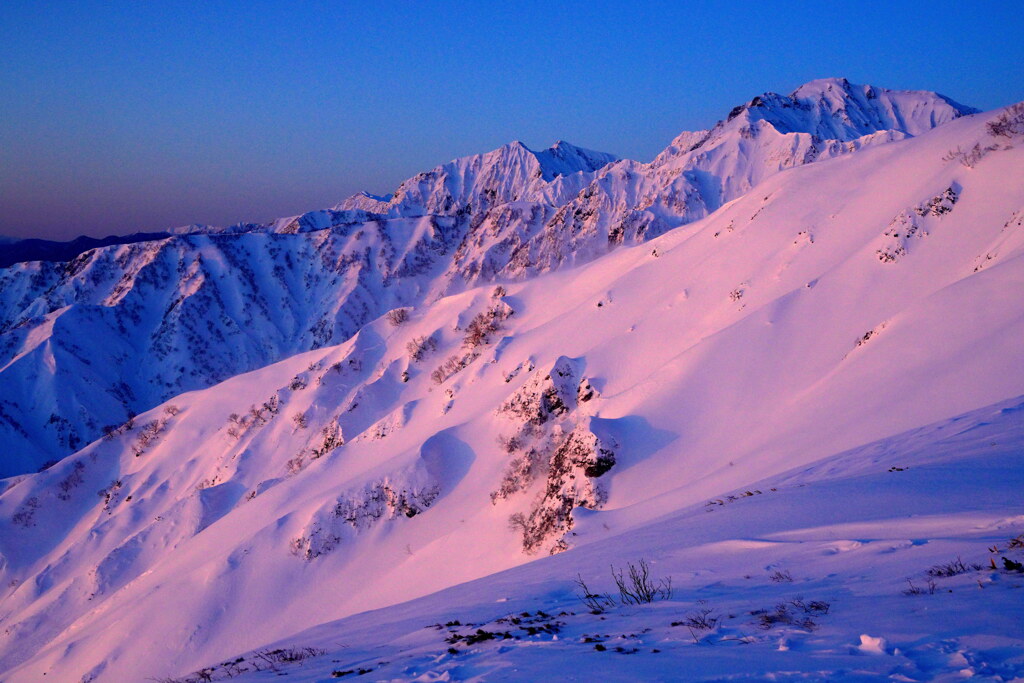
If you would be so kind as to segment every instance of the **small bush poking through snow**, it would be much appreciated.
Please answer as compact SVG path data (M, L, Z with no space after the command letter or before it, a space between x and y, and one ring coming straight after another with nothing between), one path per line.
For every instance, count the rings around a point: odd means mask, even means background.
M955 559L949 562L935 565L927 570L927 575L933 577L950 577L974 571L980 571L983 565L977 564L966 565L958 555Z
M156 683L206 683L218 680L230 679L249 672L271 671L281 675L287 675L279 670L281 666L300 662L326 654L325 650L312 647L282 648L257 650L246 656L237 657L214 666L205 667L181 678L155 678Z
M672 576L656 580L651 577L649 565L645 559L640 559L638 563L627 562L625 569L618 569L612 564L611 571L613 580L619 593L618 602L623 605L635 605L651 603L657 600L666 600L672 598ZM590 589L580 573L573 581L579 590L576 595L595 615L617 606L615 597L608 593L596 593Z
M579 590L576 595L587 607L592 614L599 614L616 606L615 600L607 593L596 593L591 590L583 578L581 574L578 574L574 582Z
M462 346L467 349L465 353L452 355L447 359L431 373L431 379L437 384L442 384L449 378L466 367L480 355L479 347L490 343L490 336L500 329L502 322L513 315L513 310L501 300L473 318L467 326Z
M500 329L503 322L513 314L512 308L502 302L498 302L472 319L466 328L466 332L463 342L463 346L471 349L489 343L491 335Z
M419 362L437 348L437 339L432 335L426 338L422 336L414 338L407 343L406 348L411 359L415 362Z
M993 137L1003 137L1010 138L1024 135L1024 102L1020 102L1008 107L997 117L987 123L986 125L989 135Z
M695 643L699 643L700 637L698 634L704 631L712 631L718 624L722 617L714 615L706 600L699 600L697 611L687 614L685 618L681 621L672 622L670 626L685 626L689 631Z
M623 569L617 570L613 565L612 570L613 578L620 593L620 599L623 604L642 604L672 598L672 580L671 576L655 581L650 577L650 568L646 560L640 559L637 565L627 561L628 576Z
M397 327L405 323L409 318L409 312L407 308L396 308L387 312L386 317L388 321L392 326Z
M937 586L936 582L931 578L928 579L926 587L921 587L914 584L912 580L907 578L908 588L904 589L902 593L909 596L927 594L932 595L936 592Z
M815 601L805 602L800 597L785 603L780 603L770 610L764 609L751 612L760 628L767 630L779 625L792 625L808 631L814 630L818 625L810 616L827 614L830 609L830 603L823 601Z

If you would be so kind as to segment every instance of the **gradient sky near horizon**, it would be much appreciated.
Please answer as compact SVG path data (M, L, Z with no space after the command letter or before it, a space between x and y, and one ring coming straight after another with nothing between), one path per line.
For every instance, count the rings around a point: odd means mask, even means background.
M453 158L490 150L516 138L539 150L559 139L647 162L682 130L709 127L733 107L764 91L789 92L807 80L835 75L888 88L933 89L963 103L987 110L1024 99L1024 24L1018 2L922 2L852 6L795 2L660 2L626 3L540 1L452 3L259 2L30 2L7 0L0 7L0 235L54 239L158 230L193 223L221 225L270 219L334 205L357 190L390 193L401 180Z

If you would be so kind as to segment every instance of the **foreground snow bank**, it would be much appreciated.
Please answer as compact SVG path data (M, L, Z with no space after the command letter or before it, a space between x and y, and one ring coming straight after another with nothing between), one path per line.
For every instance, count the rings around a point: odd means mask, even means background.
M959 680L1015 680L1024 673L1024 633L1020 608L1024 574L991 568L990 558L1024 559L1024 510L1019 506L1024 485L1024 399L1017 399L861 447L758 484L754 495L727 496L731 503L697 505L593 544L417 600L323 625L269 648L312 648L316 655L271 667L250 652L230 667L211 668L214 678L250 669L234 680L322 681L333 677L358 680L622 680ZM579 571L592 589L618 596L608 566L622 566L637 556L651 559L652 575L673 578L673 597L641 605L616 605L599 613L589 612L573 579Z

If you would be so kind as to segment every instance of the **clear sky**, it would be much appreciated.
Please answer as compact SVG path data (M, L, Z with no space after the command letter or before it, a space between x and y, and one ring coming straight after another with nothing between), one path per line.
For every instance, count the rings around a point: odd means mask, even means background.
M647 162L682 130L708 127L737 105L766 90L787 93L805 81L834 75L885 87L935 90L963 103L989 110L1024 98L1024 13L1017 2L826 3L752 2L577 2L542 0L451 2L138 2L49 2L6 0L0 4L0 234L65 239L82 233L97 236L197 223L224 224L277 217L330 206L361 189L387 194L404 178L458 156L487 151L516 138L537 150L559 139Z

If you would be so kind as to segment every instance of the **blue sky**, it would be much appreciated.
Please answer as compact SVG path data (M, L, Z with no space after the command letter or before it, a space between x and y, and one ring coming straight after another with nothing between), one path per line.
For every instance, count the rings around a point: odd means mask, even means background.
M807 80L834 75L885 87L934 90L984 110L1024 99L1024 21L1017 2L902 3L899 7L777 2L522 2L426 3L279 2L209 3L23 2L0 2L0 234L60 238L151 230L192 223L226 224L289 215L331 205L358 190L388 193L404 178L458 156L487 151L515 138L540 149L558 140L648 161L682 130L707 127L744 101L766 90L788 92Z

